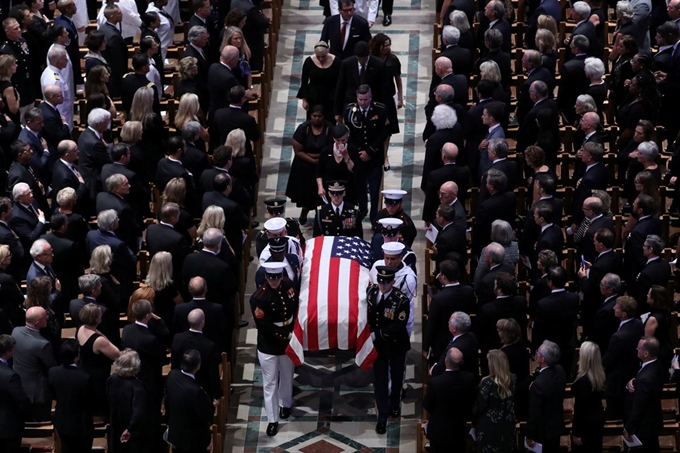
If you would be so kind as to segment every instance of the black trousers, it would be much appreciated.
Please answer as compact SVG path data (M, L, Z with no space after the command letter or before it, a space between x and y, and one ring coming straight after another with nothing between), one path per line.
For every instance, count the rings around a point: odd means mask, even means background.
M394 0L382 0L382 11L384 15L392 15L393 13L393 8Z
M93 440L93 436L70 436L59 432L59 437L61 441L62 451L64 453L90 453L92 449Z
M17 438L5 439L0 439L0 453L19 453L21 450L21 437Z
M390 409L399 408L401 395L402 385L405 368L405 354L399 354L389 357L378 357L373 366L374 370L374 392L376 401L378 408L378 422L386 422L389 416ZM391 392L390 389L390 380L391 382Z

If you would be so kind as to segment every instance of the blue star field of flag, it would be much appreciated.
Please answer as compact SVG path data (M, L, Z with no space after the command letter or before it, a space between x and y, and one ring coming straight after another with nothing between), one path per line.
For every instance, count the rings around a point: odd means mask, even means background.
M371 262L371 248L369 243L359 238L338 236L334 238L331 254L331 258L343 258L355 260L363 267L370 268Z

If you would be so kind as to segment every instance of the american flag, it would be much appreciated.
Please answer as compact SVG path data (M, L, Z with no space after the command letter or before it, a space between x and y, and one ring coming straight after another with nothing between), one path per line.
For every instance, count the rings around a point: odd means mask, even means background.
M307 241L302 270L302 274L299 311L291 340L286 353L298 367L304 362L304 351L314 351L331 349L356 350L355 363L363 369L370 369L377 356L370 334L367 316L366 290L369 284L369 271L371 255L371 245L360 238L336 236L321 236Z

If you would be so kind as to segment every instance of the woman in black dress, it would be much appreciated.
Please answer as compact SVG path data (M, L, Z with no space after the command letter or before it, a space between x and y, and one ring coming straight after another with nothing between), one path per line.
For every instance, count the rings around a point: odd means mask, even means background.
M88 50L84 57L85 63L85 72L87 76L90 70L97 66L102 65L106 66L110 74L110 68L108 63L101 53L106 47L106 42L105 35L100 31L94 30L86 36L84 43Z
M308 110L312 118L298 126L293 136L292 144L295 155L291 167L285 195L298 206L302 209L299 221L301 225L305 224L310 210L314 210L319 203L317 185L315 179L317 172L317 163L323 149L333 143L331 123L325 120L323 105L315 105Z
M161 41L156 31L160 26L161 24L159 13L152 11L147 11L141 16L142 22L140 41L147 36L151 36L158 45L160 50L161 45ZM161 78L161 82L164 86L166 83L164 67L162 54L159 49L152 57L155 63L156 68L160 68L159 72Z
M391 50L391 39L386 35L382 33L378 33L371 40L369 45L371 50L371 55L375 56L384 61L384 67L385 77L389 79L387 91L390 97L384 100L387 111L387 116L389 123L390 134L386 139L384 147L385 158L384 163L385 170L389 169L388 149L391 135L400 133L399 124L396 110L404 107L402 78L401 77L401 64L399 59ZM396 105L394 98L396 94Z
M307 112L307 119L310 120L312 112L309 108L318 105L322 106L324 118L331 123L335 123L334 110L334 97L336 88L337 80L339 76L341 63L340 59L329 53L329 47L327 43L323 41L319 41L314 48L314 54L306 59L303 64L299 90L296 97L302 100L302 106Z
M162 251L156 253L153 257L150 264L146 280L146 284L155 291L154 308L154 312L164 321L167 326L171 326L172 323L175 305L182 303L183 299L179 292L179 282L172 281L173 269L172 254Z
M52 291L52 281L50 277L46 276L40 276L32 280L27 288L27 293L24 306L27 310L32 307L39 306L43 308L47 314L47 324L44 328L40 329L40 334L50 342L55 359L58 359L59 352L61 344L61 332L63 321L63 315L58 315L52 307L51 295Z
M545 162L545 153L541 147L533 145L526 147L524 154L525 156L525 161L527 166L526 171L529 175L527 179L527 191L532 195L527 201L529 207L532 206L538 202L540 198L540 193L538 185L535 182L535 176L540 173L547 173L557 180L556 173Z
M353 181L361 175L357 175L359 168L356 163L360 162L358 148L354 145L348 143L349 133L349 129L343 124L337 124L332 128L333 144L325 146L322 150L317 163L316 176L317 192L318 196L322 201L326 196L326 187L328 187L330 181L345 181L346 193L344 200L349 204L355 204L359 198Z
M102 285L101 292L97 300L100 303L116 313L125 313L124 309L127 305L127 301L123 299L122 293L121 284L110 272L113 257L111 249L109 245L102 245L95 248L92 252L90 259L90 272L99 276Z
M76 332L76 339L80 347L80 366L90 375L93 391L92 395L95 420L105 418L109 412L108 400L106 396L106 382L110 375L112 362L117 359L120 353L119 349L97 330L97 326L101 323L102 317L101 309L92 302L80 309L78 316L83 324Z
M508 358L500 349L490 350L487 356L489 367L489 375L483 378L479 387L479 392L473 408L473 419L472 424L475 430L477 453L512 453L517 451L514 404L513 397L516 379L510 371Z
M167 184L162 195L163 203L170 202L177 203L180 207L180 216L179 220L175 226L175 230L184 235L188 242L192 245L197 235L197 229L194 221L194 217L184 204L187 190L184 178L172 178ZM157 213L159 217L161 213Z
M20 96L11 80L17 70L17 66L15 57L11 55L0 55L0 95L2 102L2 114L10 119L16 127L14 140L18 137L21 127L20 114ZM9 146L4 150L9 152Z
M621 131L616 143L619 150L623 149L633 137L635 127L642 118L656 123L657 118L658 106L660 102L660 95L655 82L654 77L642 71L632 78L628 87L629 95L618 107L616 118L617 125Z
M607 86L603 79L603 77L605 70L604 64L599 58L590 57L585 60L584 72L590 83L588 88L585 93L593 98L597 107L597 112L602 119L603 116L603 104L606 98L607 92Z
M153 111L154 95L153 89L147 86L138 89L134 95L130 111L130 116L129 120L142 122L143 131L142 138L139 144L140 148L143 149L143 157L148 172L155 177L155 172L158 161L164 158L165 148L164 144L167 139L167 135L162 118L158 114Z
M530 379L530 355L525 340L526 332L522 333L519 323L514 319L508 318L497 321L496 326L499 337L501 341L501 351L506 354L509 362L510 372L516 376L515 397L515 415L518 420L526 420L528 413L528 394Z
M604 387L605 375L601 360L601 355L598 345L586 340L581 346L579 351L578 374L571 388L574 396L574 405L572 431L572 444L574 452L589 453L602 453L605 415L602 403L604 396Z
M554 34L547 29L542 28L536 31L535 41L536 49L540 52L541 56L542 67L546 68L554 77L556 68L556 64L558 56L557 47Z
M612 63L609 97L610 102L622 103L627 94L625 82L634 76L631 64L632 59L638 51L638 47L635 38L629 35L621 35L616 38L613 50L610 54L609 59Z
M11 323L13 327L16 327L25 325L25 313L22 307L24 302L24 298L19 287L13 277L7 270L11 263L12 257L9 246L4 244L0 246L0 309Z
M660 347L658 359L661 363L664 369L669 369L673 353L673 349L670 340L670 321L672 301L666 288L659 285L653 285L650 289L647 296L647 302L651 308L647 318L643 313L645 336L654 336L659 342Z

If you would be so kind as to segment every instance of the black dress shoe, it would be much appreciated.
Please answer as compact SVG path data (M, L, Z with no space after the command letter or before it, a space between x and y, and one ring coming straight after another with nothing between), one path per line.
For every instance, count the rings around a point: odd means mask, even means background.
M270 436L274 436L277 434L278 430L278 422L274 423L269 423L267 428L266 431L267 435Z
M251 223L251 227L254 229L258 227L260 223L258 222L260 221L254 220Z
M401 413L401 412L400 408L395 408L390 410L390 417L396 418L400 417Z
M376 426L375 430L377 434L385 434L386 432L386 422L378 422Z
M249 322L246 320L240 320L239 323L239 328L245 327L248 326Z
M392 23L391 15L385 15L382 23L384 27L390 26Z
M290 417L291 413L291 408L284 407L280 407L279 416L279 418L283 419L287 419Z

